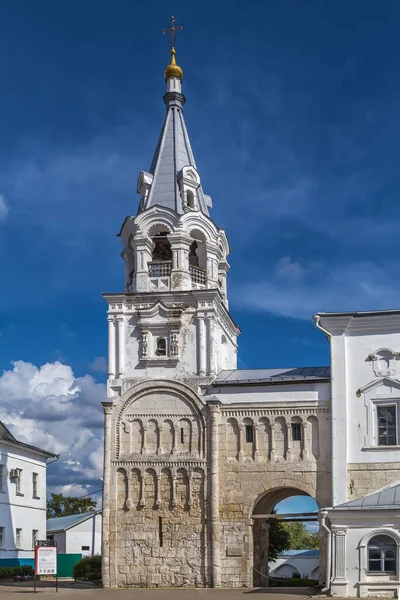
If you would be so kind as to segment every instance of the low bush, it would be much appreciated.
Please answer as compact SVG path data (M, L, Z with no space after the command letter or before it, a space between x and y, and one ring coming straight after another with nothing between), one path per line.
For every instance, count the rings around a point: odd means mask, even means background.
M74 565L73 570L73 576L75 580L79 579L84 580L95 582L101 581L101 555L96 555L92 557L86 557L82 558L79 562Z
M13 580L17 577L29 577L34 575L34 569L29 565L21 565L23 566L9 567L0 567L0 580Z

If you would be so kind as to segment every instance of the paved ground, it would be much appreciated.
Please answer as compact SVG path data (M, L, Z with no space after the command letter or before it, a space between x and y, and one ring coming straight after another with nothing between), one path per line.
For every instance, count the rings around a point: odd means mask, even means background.
M58 596L61 600L66 600L70 598L74 600L150 600L250 600L253 595L264 596L266 600L296 600L301 597L305 599L313 593L307 588L280 588L279 591L262 588L248 589L221 589L217 590L207 589L139 589L106 590L82 584L64 583L60 585ZM0 594L1 600L26 600L28 595L33 594L33 587L31 582L9 585L0 585ZM48 586L46 581L46 587L37 587L37 597L42 594L47 596L55 594L55 587Z

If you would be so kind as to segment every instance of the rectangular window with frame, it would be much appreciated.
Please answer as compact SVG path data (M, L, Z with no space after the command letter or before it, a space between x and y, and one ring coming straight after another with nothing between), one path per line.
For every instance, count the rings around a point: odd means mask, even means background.
M0 527L0 548L4 548L5 546L5 527Z
M4 476L5 470L4 465L0 464L0 492L4 492L5 491L4 486Z
M253 430L253 426L251 425L247 425L245 426L246 436L246 442L249 443L253 443L254 439Z
M38 473L32 473L32 490L33 498L37 498L39 497L38 492Z
M16 494L19 495L23 495L22 490L22 470L20 469L18 469L18 475L16 478Z
M32 545L33 549L35 548L38 537L39 530L32 530Z
M22 548L22 528L16 528L16 542L15 542L17 550Z
M377 430L378 446L393 446L397 445L397 422L396 405L379 406L376 407L377 415Z
M295 441L301 441L301 423L293 423L291 424L292 434L292 440Z

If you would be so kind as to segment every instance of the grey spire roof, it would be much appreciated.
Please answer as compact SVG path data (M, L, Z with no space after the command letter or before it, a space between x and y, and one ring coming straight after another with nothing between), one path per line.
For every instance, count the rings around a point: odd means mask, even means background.
M166 207L180 214L184 212L178 181L180 172L184 166L192 166L197 170L182 111L185 98L180 92L167 92L164 97L167 111L150 169L152 180L147 198L141 202L138 213L157 205ZM208 208L211 204L211 199L204 194L201 185L197 191L199 209L209 217Z
M352 510L361 509L369 510L370 509L400 509L400 482L398 481L384 488L362 498L347 502L334 507L334 509Z

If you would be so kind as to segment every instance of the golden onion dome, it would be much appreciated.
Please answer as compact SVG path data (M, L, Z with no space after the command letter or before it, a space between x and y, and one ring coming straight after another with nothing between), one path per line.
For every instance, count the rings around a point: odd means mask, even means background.
M175 56L176 54L175 48L172 45L171 52L171 61L169 65L165 68L164 72L165 80L172 77L176 77L182 80L183 78L183 71L181 67L176 64Z

